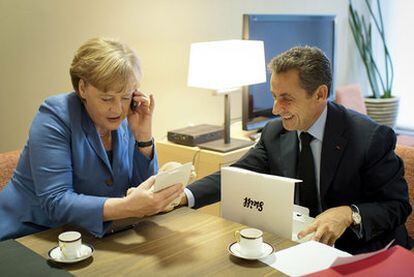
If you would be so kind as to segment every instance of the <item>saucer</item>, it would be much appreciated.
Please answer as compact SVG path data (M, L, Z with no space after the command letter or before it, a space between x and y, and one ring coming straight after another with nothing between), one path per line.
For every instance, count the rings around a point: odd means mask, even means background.
M58 245L50 250L49 250L48 254L49 258L56 262L63 263L75 263L86 259L92 256L94 251L94 248L90 245L86 244L82 244L80 250L80 256L75 258L68 258L63 255Z
M260 259L266 257L274 252L274 250L273 246L266 242L263 242L263 253L259 255L254 256L242 254L240 250L240 246L238 242L233 242L228 246L228 250L230 254L236 257L244 259L253 260Z

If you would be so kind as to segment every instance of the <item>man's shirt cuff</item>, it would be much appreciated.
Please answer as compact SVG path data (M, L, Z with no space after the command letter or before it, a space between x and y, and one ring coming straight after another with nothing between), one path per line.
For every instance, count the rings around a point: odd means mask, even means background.
M193 194L187 187L186 189L185 187L184 192L187 198L188 203L188 207L190 208L194 207L195 203L195 199Z

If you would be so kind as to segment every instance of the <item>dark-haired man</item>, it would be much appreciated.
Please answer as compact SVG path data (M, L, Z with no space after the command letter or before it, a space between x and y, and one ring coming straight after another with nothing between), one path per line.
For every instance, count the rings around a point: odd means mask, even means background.
M239 167L263 173L303 179L295 191L295 202L310 209L310 214L317 217L314 223L299 234L300 237L314 232L313 239L336 247L353 254L380 249L395 238L395 243L410 249L411 241L404 225L406 219L411 212L406 181L404 179L403 164L401 160L394 152L396 138L392 128L379 125L365 116L328 101L329 91L332 82L330 62L320 49L313 47L295 47L274 58L269 65L271 72L271 92L274 98L273 113L281 117L267 124L263 130L260 141L246 155L233 165ZM189 185L182 202L197 208L220 200L220 173L218 172Z

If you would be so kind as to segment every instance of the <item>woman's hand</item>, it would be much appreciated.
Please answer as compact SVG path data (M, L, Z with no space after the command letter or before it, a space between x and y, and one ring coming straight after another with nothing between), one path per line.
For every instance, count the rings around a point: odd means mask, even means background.
M126 199L127 206L129 211L133 217L140 217L152 215L164 211L168 210L171 202L179 196L180 196L183 191L182 185L178 184L171 186L161 191L157 192L153 192L152 188L155 181L154 175L146 181L139 186L135 188L129 189L127 194Z
M147 141L151 140L152 136L152 117L154 109L154 98L152 94L148 96L141 92L137 90L133 93L132 100L135 104L135 108L131 109L128 115L128 123L129 127L132 131L137 141Z
M180 196L183 191L182 185L178 184L169 187L161 191L154 193L152 188L156 178L152 176L137 187L128 189L127 195L123 198L110 198L105 202L103 212L103 220L105 221L125 218L130 217L141 217L153 215L167 210L171 202L179 196Z

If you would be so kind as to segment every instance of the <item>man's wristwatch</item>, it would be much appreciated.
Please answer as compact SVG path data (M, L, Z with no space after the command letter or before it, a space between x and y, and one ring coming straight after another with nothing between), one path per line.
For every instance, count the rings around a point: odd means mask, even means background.
M152 137L152 139L148 141L136 141L137 146L142 148L143 147L149 147L154 145L154 141Z
M354 205L349 206L351 207L352 211L352 225L360 225L362 220L359 211L358 207Z

